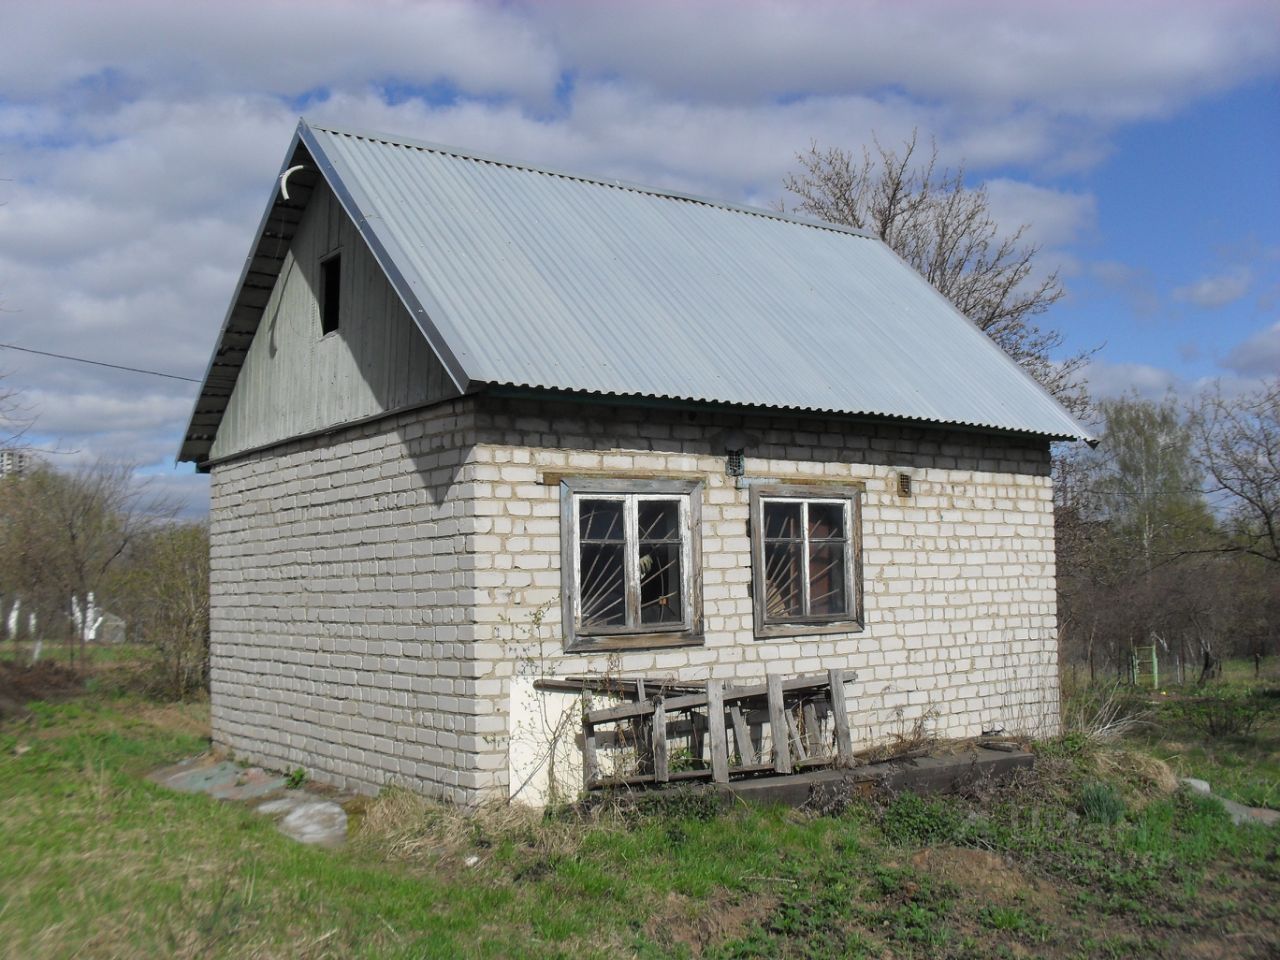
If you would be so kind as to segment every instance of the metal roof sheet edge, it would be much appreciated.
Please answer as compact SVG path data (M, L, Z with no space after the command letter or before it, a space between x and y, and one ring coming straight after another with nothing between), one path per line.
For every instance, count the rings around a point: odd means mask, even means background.
M721 199L619 179L610 179L571 171L559 170L480 151L445 144L370 131L364 131L308 122L304 116L299 124L310 130L447 155L575 181L603 187L640 193L661 198L693 203L742 214L760 217L882 242L874 233L853 227L743 204L735 204Z

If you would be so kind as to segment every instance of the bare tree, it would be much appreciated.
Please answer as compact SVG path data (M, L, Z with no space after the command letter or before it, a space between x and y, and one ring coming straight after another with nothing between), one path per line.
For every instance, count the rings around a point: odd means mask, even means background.
M5 384L6 375L0 371L0 450L16 448L31 423L30 410L23 400L20 391Z
M144 486L135 481L132 466L100 462L77 472L61 472L43 464L0 484L0 576L10 593L26 598L25 606L39 610L41 624L64 623L69 650L78 642L82 662L85 642L84 630L74 631L67 616L73 596L83 605L91 592L101 596L107 577L133 543L144 532L171 515L170 505L148 494Z
M1209 481L1211 491L1225 498L1231 521L1232 537L1225 548L1280 564L1280 376L1266 383L1258 390L1232 399L1224 398L1217 388L1203 394L1193 412L1192 421L1196 442L1196 457Z
M179 699L204 690L209 674L209 580L210 558L207 523L171 523L156 528L143 535L131 549L121 589L123 608L131 615L134 638L153 645L157 652L162 685L169 696Z
M1060 332L1038 326L1032 321L1060 299L1064 292L1056 272L1040 278L1033 268L1040 247L1023 242L1027 224L1006 236L991 215L986 187L967 187L963 170L938 169L936 144L927 157L920 157L915 131L900 151L883 146L874 136L875 155L864 149L860 160L848 151L811 144L808 152L796 155L802 169L785 177L784 186L799 199L798 209L823 220L864 230L879 236L1067 407L1079 415L1087 404L1081 372L1090 355L1085 352L1058 363L1050 355L1064 342Z

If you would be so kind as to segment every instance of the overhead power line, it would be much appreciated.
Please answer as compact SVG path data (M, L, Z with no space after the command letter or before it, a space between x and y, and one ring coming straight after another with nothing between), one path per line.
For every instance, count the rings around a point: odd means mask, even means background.
M79 357L28 348L6 343L0 343L0 348L14 350L47 357L92 365L135 373L154 376L193 383L200 383L200 380L174 374L116 364Z

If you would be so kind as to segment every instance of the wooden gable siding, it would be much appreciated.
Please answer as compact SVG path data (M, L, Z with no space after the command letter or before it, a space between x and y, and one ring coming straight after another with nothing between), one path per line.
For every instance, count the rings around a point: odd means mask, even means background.
M209 459L217 460L293 437L455 395L457 391L331 190L321 184L311 199L289 249L217 433ZM321 262L335 254L341 255L341 302L339 330L322 338L320 316Z

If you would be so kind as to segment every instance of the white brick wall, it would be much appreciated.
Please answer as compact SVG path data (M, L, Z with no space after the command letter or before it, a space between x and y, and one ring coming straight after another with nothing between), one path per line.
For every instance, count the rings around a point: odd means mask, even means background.
M1053 517L1047 442L897 426L857 426L804 418L750 418L582 405L510 403L479 410L472 471L485 481L476 521L485 548L477 553L476 640L501 645L507 655L490 657L486 677L505 682L488 698L495 718L507 709L512 675L604 673L749 680L771 673L799 674L839 667L856 670L859 680L851 689L851 725L856 745L868 746L923 723L940 736L968 737L993 728L1051 733L1058 728L1058 699ZM669 650L587 655L562 653L560 641L559 475L576 471L699 475L703 479L702 530L705 645ZM753 633L748 491L724 476L725 458L707 439L730 428L758 436L746 459L747 477L864 481L863 533L866 628L859 633L757 640ZM526 713L493 727L515 726L524 738L547 723ZM518 786L502 783L501 739L493 742L495 792ZM896 496L898 471L911 473L915 490L908 501ZM526 625L533 610L541 610L541 630Z
M428 410L278 447L213 468L211 513L212 567L212 718L215 743L248 760L279 769L305 767L315 778L351 788L371 789L394 781L464 803L491 778L479 767L472 628L467 612L474 582L465 539L473 532L462 462L471 438L471 416L465 403L451 402Z
M940 735L965 736L995 727L1052 731L1058 725L1053 525L1047 443L955 431L562 403L499 401L472 398L286 445L217 466L213 478L213 714L215 741L240 755L277 768L303 767L320 779L367 790L393 781L462 802L507 791L513 676L601 672L744 679L845 666L860 674L851 694L854 740L865 745L925 720ZM560 642L560 491L554 475L577 471L700 475L703 480L704 646L610 655L563 654ZM724 476L724 457L708 438L725 429L741 429L761 440L746 452L748 476L864 481L864 632L762 641L752 635L747 493ZM896 473L912 474L915 494L906 502L896 496Z

